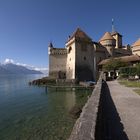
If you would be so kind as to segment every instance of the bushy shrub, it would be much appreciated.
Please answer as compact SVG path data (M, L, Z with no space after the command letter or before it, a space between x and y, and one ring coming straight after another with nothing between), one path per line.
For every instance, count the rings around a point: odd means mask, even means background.
M124 79L129 77L129 75L125 73L122 74L122 72L119 76L119 79L122 79L120 78Z
M136 66L137 70L136 73L139 77L140 75L140 64L137 64Z
M138 68L135 66L130 66L132 67L128 66L130 67L123 67L119 69L120 73L121 76L125 78L130 76L134 76L137 75L138 71Z

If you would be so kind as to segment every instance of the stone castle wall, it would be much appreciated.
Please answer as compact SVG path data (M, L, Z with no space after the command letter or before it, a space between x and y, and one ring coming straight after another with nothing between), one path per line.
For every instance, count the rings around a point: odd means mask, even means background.
M76 62L75 57L76 52L77 54L75 47L76 49L75 43L75 39L70 40L72 41L68 41L70 42L66 44L67 50L67 55L66 70L66 78L69 79L75 79L75 60Z
M60 49L54 49L56 50L52 50L51 54L49 56L49 76L53 78L66 78L66 62L67 54L62 51L58 50Z
M76 78L80 80L85 80L83 79L90 80L94 80L94 57L95 59L94 54L95 54L94 50L94 47L92 42L86 42L82 41L84 42L80 41L82 42L76 42L76 53L77 51L76 56Z
M85 33L78 31L75 35L70 38L66 44L66 48L54 48L52 44L51 43L49 49L48 47L49 57L49 76L51 77L63 79L69 79L88 80L95 80L98 70L98 63L103 60L112 57L117 57L122 56L131 55L132 53L131 49L129 50L122 47L122 36L117 34L111 35L115 38L106 40L108 39L103 40L98 43L93 41L85 35ZM133 48L133 53L136 54L139 52ZM139 49L140 51L140 46Z

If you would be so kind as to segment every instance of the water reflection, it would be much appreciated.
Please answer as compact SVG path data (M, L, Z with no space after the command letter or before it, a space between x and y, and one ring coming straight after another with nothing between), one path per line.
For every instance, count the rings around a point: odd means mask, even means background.
M48 88L46 85L45 89L45 93L47 94L51 94L51 93L55 94L55 98L54 99L56 98L56 100L54 101L56 104L59 98L62 99L62 103L64 103L64 105L68 111L69 110L76 104L76 101L75 90L65 90L67 89L61 90L57 90L54 88L55 89L51 88Z
M76 104L76 100L75 91L71 91L70 95L69 93L66 93L65 98L65 104L68 110L69 110Z
M58 91L49 89L45 87L29 86L28 83L31 79L35 79L36 77L27 75L29 76L4 76L0 78L0 118L1 116L0 123L0 139L5 140L14 140L18 139L23 140L28 140L26 139L35 140L39 139L60 140L58 139L64 140L68 137L72 129L75 119L71 118L69 114L69 110L75 105L80 105L85 103L87 99L87 96L92 92L80 90L70 91L72 90Z

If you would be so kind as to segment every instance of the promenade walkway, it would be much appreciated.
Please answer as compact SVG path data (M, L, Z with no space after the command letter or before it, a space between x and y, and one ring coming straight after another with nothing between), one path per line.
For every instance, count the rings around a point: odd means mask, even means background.
M123 130L127 136L129 140L140 140L140 95L137 95L132 89L119 84L118 81L110 81L108 82L107 82L110 92L110 96L111 96L115 106L120 118L120 122L121 122L123 126Z

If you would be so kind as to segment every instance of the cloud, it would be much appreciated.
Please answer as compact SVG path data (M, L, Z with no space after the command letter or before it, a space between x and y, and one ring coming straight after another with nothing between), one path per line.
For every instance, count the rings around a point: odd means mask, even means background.
M28 65L27 64L23 64L18 62L19 63L14 63L17 65L27 67Z
M48 75L48 70L49 72L48 68L42 68L34 67L33 70L40 71L45 74Z
M9 64L10 63L14 64L14 60L12 59L6 58L4 62L4 64Z
M48 71L48 68L36 68L35 66L34 70L37 70L42 71L40 70L44 71Z

